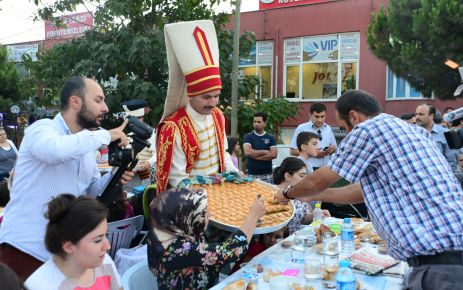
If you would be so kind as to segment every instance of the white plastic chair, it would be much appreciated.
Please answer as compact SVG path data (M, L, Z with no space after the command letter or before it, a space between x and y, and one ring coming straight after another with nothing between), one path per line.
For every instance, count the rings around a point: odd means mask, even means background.
M139 215L134 217L109 223L108 224L108 238L112 247L109 251L110 256L114 259L116 253L118 249L123 248L129 248L132 240L135 236L139 234L143 225L144 219L143 215Z
M157 279L149 269L147 260L143 261L138 263L127 270L122 277L122 286L124 290L158 290Z

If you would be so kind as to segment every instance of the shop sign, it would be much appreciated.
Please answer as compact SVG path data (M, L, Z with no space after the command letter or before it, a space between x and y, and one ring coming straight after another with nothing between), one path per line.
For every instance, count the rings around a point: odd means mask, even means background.
M319 3L334 1L335 0L259 0L259 10L271 9L276 8L283 8L292 6L303 5Z
M294 39L289 39L285 40L285 63L292 63L296 62L296 63L300 62L301 58L301 38L292 38Z
M54 39L64 39L73 37L82 34L86 31L92 29L93 25L93 17L91 13L87 12L81 12L83 13L78 13L59 17L64 21L65 27L55 27L51 21L45 21L45 40Z
M264 42L258 42L258 52L259 50L258 59L258 64L263 65L270 65L272 64L273 56L273 42L266 41Z
M305 37L303 41L303 61L317 61L338 60L338 39L337 35L329 35L327 36Z
M8 59L8 61L15 62L22 62L22 56L26 54L30 56L32 60L33 61L37 61L37 56L39 44L19 44L17 45L7 45Z
M347 34L341 34L340 40L341 44L340 43L341 55L341 60L347 60L349 59L354 60L358 60L359 56L359 43L360 37L359 33L349 33Z

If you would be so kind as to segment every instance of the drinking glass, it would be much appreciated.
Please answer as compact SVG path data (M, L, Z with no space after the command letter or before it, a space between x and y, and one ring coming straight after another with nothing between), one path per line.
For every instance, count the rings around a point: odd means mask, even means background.
M320 278L321 268L321 263L319 259L315 256L311 255L305 255L304 262L304 274L305 278L310 279L315 279Z
M326 255L335 256L339 255L339 237L335 234L332 232L325 232L323 235L323 254Z
M323 258L323 262L322 269L321 274L322 272L322 278L325 280L334 280L339 267L339 255L330 256L328 255L324 255Z
M294 250L301 251L301 252L304 251L304 247L307 236L302 233L304 232L297 231L294 236L294 241L293 246Z
M323 256L322 277L326 280L330 280L334 279L336 273L338 268L339 262L339 237L332 232L325 232L323 236Z

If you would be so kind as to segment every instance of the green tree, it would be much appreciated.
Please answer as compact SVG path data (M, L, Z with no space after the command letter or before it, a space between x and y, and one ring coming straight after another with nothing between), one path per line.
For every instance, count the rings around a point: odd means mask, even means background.
M263 101L258 99L253 102L239 102L238 107L238 137L243 138L244 134L251 132L253 129L253 115L257 112L265 112L268 116L266 130L277 138L277 142L279 141L280 133L280 125L288 118L296 116L300 106L296 103L287 101L284 97L281 97ZM227 115L230 116L230 110L227 110Z
M231 71L231 43L232 33L224 29L229 15L215 13L212 8L219 0L211 1L207 4L199 0L139 0L135 1L125 0L108 0L103 3L98 1L92 2L97 6L94 16L94 28L83 36L70 42L57 45L51 50L40 55L40 61L35 63L26 60L26 65L32 70L32 79L36 80L36 86L43 95L41 99L52 105L64 80L72 75L84 75L96 78L102 84L106 94L109 107L112 112L121 111L120 102L127 99L136 98L146 99L153 109L151 121L155 123L161 117L167 88L168 74L163 31L163 27L165 23L198 19L212 19L216 25L221 56L220 60L223 85L223 106L228 107L231 87L229 75ZM63 13L84 2L83 0L58 0L51 6L39 9L40 18L54 20L57 25L63 25L60 19L52 16L57 12ZM251 49L253 38L252 33L245 33L242 37L243 41L242 50ZM117 87L109 81L117 77Z
M0 110L5 111L5 110L9 111L9 106L14 102L20 99L19 86L18 88L19 80L19 76L14 63L8 61L8 53L6 48L0 45Z
M372 52L379 58L385 61L393 72L400 77L405 79L415 88L429 98L434 91L436 97L443 99L453 99L453 93L461 80L457 71L451 69L444 65L445 59L451 59L463 66L463 2L459 0L390 0L387 8L381 8L376 15L372 15L371 21L368 28L368 44Z
M72 41L54 46L50 51L40 53L38 62L32 62L29 57L24 58L25 64L31 71L31 76L27 81L33 85L40 96L38 105L54 106L62 83L71 75L83 75L96 78L102 85L107 97L107 102L111 112L121 112L120 102L131 98L142 98L148 101L153 109L150 123L155 124L162 115L168 80L168 72L164 42L163 27L166 23L199 19L211 19L215 22L220 51L220 61L222 85L221 106L230 118L231 100L231 82L233 39L233 31L225 29L230 17L226 14L216 14L212 7L223 0L212 0L207 4L200 0L108 0L103 2L93 1L97 8L94 13L94 28L83 36ZM83 3L83 0L58 0L51 6L39 9L40 18L53 20L58 25L63 25L60 19L52 17L58 12L61 14L74 9L76 5ZM255 90L259 82L256 77L246 77L239 80L239 96L245 98ZM244 32L240 37L240 55L247 58L255 42L255 38L253 32ZM270 106L275 102L271 100L263 109L270 115L278 116L279 123L297 111L281 109L287 107ZM260 109L261 103L258 99L257 104L249 105L241 104L238 112L240 120L245 120L243 126L239 131L240 135L248 131L249 127L245 124L250 124L246 117L250 110ZM110 81L117 75L117 88ZM108 120L105 127L114 124L114 120Z

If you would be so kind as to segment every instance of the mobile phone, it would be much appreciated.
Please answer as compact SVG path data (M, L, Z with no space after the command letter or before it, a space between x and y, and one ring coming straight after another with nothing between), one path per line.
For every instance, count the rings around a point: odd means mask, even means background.
M323 151L324 151L328 150L329 146L325 146L327 147L324 147Z

